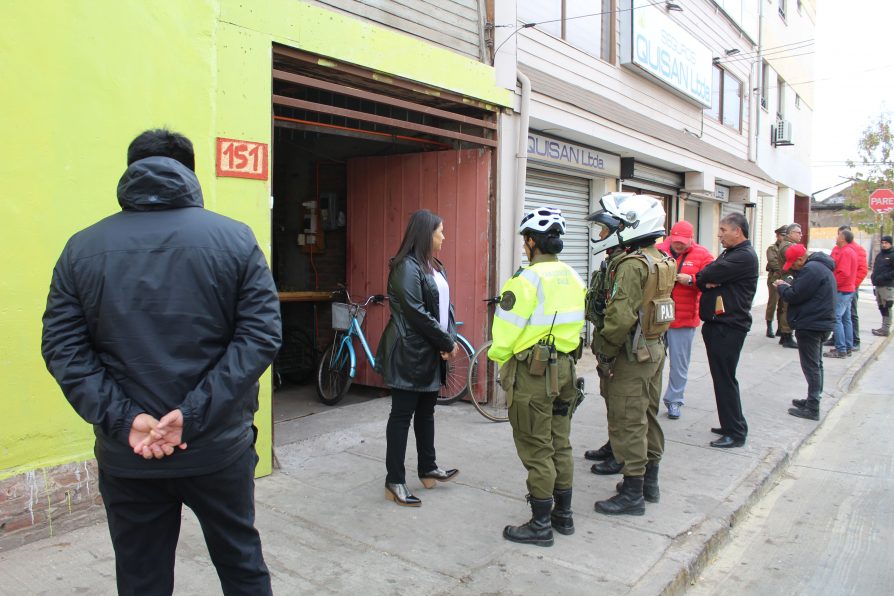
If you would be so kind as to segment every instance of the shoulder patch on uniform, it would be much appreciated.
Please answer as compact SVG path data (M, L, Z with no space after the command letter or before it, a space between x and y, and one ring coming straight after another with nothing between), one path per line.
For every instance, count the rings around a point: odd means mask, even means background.
M515 294L511 291L505 291L502 295L499 305L502 310L507 311L511 311L514 306L516 302L516 298Z

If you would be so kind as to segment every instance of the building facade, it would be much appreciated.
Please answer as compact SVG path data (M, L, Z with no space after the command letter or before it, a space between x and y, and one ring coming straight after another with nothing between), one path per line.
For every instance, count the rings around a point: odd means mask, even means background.
M424 206L441 213L455 241L442 254L449 268L457 272L461 263L477 263L473 273L456 279L456 301L466 307L470 334L482 341L487 315L470 312L487 290L490 256L497 115L511 103L511 93L495 83L495 69L481 60L485 4L476 0L454 0L449 10L426 3L201 0L194 2L65 2L13 0L0 6L2 19L17 26L3 29L0 53L5 83L0 93L7 116L0 125L4 138L0 171L10 187L2 208L4 259L0 315L4 373L0 382L6 408L0 431L0 548L52 533L99 513L92 429L76 415L46 371L40 355L41 319L53 265L69 236L118 209L114 188L125 167L127 143L145 129L167 126L192 138L206 207L249 224L267 255L280 291L286 330L322 344L330 332L329 307L336 284L346 282L355 296L384 292L386 258L395 252L409 212ZM273 403L270 373L263 376L257 424L260 475L271 472ZM384 312L370 313L367 331L377 340L375 325L384 325Z
M781 54L762 53L762 33L776 17L776 3L765 0L727 1L697 0L685 3L614 0L586 4L563 0L494 0L494 62L499 83L516 89L515 111L501 120L500 223L506 232L500 251L500 275L509 275L519 260L517 243L510 243L509 231L525 205L541 202L556 202L571 214L568 255L582 274L594 270L596 258L584 250L590 232L580 219L597 205L601 194L616 190L653 194L663 200L669 225L684 219L694 224L698 241L718 253L716 231L720 218L732 211L743 212L752 224L752 238L760 255L774 228L794 218L794 194L809 194L809 137L811 93L802 90L789 130L800 130L795 146L769 145L769 112L777 105L759 106L762 55L794 81L801 71L787 69ZM812 34L812 8L789 29L772 22L774 49ZM527 175L524 182L518 171L523 168ZM783 97L793 94L789 85Z

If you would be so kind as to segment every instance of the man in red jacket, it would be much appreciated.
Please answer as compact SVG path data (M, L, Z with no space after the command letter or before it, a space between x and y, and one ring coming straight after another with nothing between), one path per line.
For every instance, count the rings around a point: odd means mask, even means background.
M862 283L868 275L868 257L866 251L857 241L853 240L847 245L853 249L857 260L857 266L855 284L851 307L852 339L852 351L859 351L860 347L858 303L859 299L859 289ZM838 228L839 233L846 230L852 232L850 225L843 225ZM832 250L831 255L834 261L840 248L836 245ZM835 342L834 336L823 345L834 346Z
M678 221L672 228L669 236L665 241L657 245L658 249L673 256L677 263L677 272L676 281L672 294L676 310L676 317L665 335L670 358L669 382L663 398L670 420L679 418L683 404L691 353L691 348L696 329L699 325L698 304L701 292L694 283L695 275L708 264L713 261L713 257L706 248L694 242L694 227L687 221Z
M866 250L855 240L848 244L854 250L857 260L857 264L855 286L851 309L851 317L853 333L853 351L858 351L860 347L858 306L859 296L859 289L868 274L868 258ZM840 226L839 231L847 230L852 231L850 226Z
M854 236L850 230L843 230L838 233L836 244L837 250L833 250L832 257L835 264L834 275L836 280L838 295L836 307L836 321L834 334L835 348L823 354L825 357L842 358L849 356L853 348L853 332L850 312L856 287L857 265L857 256L852 246Z

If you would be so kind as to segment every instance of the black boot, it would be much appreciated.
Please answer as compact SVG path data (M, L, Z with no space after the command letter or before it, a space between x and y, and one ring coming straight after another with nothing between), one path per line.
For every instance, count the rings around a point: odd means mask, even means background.
M553 494L554 500L554 507L551 513L551 523L554 530L564 535L570 535L574 533L574 527L571 508L572 492L572 488L566 489L556 489Z
M535 499L529 495L528 499L532 510L532 518L525 524L518 526L505 526L502 536L509 541L546 547L553 545L554 541L550 517L553 505L553 499Z
M622 515L624 514L640 516L645 514L645 503L643 493L644 477L624 477L620 493L609 499L604 501L597 501L594 506L595 511L609 515Z
M766 321L767 329L766 333L766 337L771 338L771 339L775 337L775 334L773 328L773 322L771 321Z
M797 344L793 338L792 333L782 335L781 345L784 347L797 349Z
M585 452L584 456L586 460L601 461L614 457L610 441L608 441L602 446L595 450L589 450Z
M623 463L615 460L613 456L604 461L591 466L591 472L598 475L612 475L620 473L623 468Z
M646 502L653 503L658 503L660 499L660 492L658 482L658 474L659 464L656 462L649 462L646 467L645 475L643 478L643 497ZM620 494L623 490L624 480L617 482L616 489Z

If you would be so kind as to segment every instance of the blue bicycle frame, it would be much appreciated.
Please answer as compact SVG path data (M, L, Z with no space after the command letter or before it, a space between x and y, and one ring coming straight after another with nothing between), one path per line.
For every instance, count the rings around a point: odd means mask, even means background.
M349 376L353 379L356 374L356 355L352 339L355 335L358 337L371 366L375 369L376 361L358 321L356 316L352 315L350 329L346 331L341 339L337 352L333 352L334 361L339 362L344 356L346 351L350 363Z

